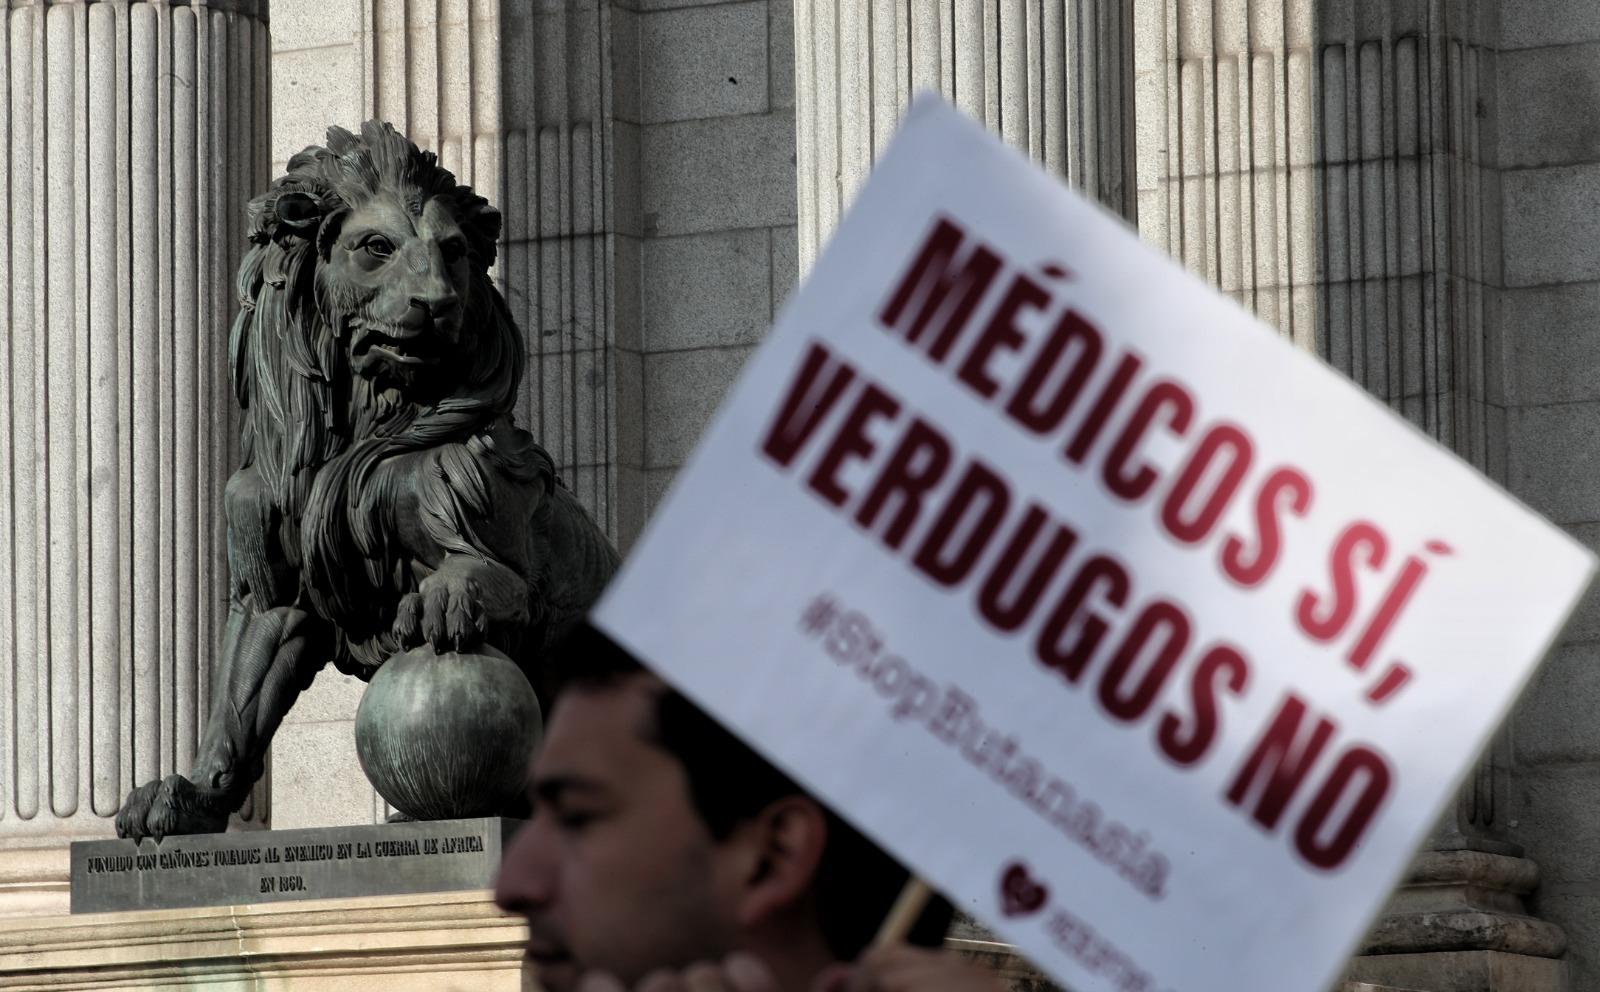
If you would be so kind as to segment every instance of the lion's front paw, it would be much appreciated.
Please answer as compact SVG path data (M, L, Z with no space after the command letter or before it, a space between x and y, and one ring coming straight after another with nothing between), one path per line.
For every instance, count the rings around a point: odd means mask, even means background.
M423 581L418 592L405 595L397 606L394 632L402 646L409 647L425 642L430 643L437 651L464 650L482 641L488 626L488 618L481 591L471 578L439 571Z
M158 842L169 835L221 832L226 829L228 810L220 792L200 789L183 776L175 774L133 789L117 814L115 825L118 836L137 840L151 836Z

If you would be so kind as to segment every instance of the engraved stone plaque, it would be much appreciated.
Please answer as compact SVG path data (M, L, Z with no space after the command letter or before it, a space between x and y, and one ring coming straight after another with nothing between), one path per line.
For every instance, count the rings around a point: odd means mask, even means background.
M250 831L166 837L162 842L113 840L74 842L71 846L71 913L81 913L189 907L491 888L507 838L525 821L503 818L481 818L276 831Z

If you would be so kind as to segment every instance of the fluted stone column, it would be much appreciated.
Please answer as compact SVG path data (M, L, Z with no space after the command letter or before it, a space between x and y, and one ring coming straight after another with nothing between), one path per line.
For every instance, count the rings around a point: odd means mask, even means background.
M70 838L108 835L120 799L137 783L188 768L202 727L211 658L221 638L227 596L221 491L232 464L234 404L226 375L226 340L235 307L232 279L244 242L244 201L266 178L266 22L261 0L60 2L10 0L0 41L0 299L0 668L0 912L64 903L65 845Z
M1142 235L1305 347L1316 344L1317 190L1313 171L1317 134L1313 93L1315 0L1140 0L1135 5L1138 218Z
M500 80L501 4L464 0L432 0L423 4L401 0L360 0L359 68L362 91L362 117L386 120L423 148L437 152L442 163L463 183L490 194L499 189L500 136L503 129Z
M1134 5L1139 222L1141 234L1485 470L1500 478L1500 452L1492 450L1486 388L1484 287L1494 281L1497 174L1484 164L1493 72L1479 2L1404 0L1379 6L1306 0L1142 0Z
M1474 0L1398 0L1380 5L1283 0L1140 0L1135 29L1139 220L1142 234L1493 477L1505 482L1504 410L1495 404L1493 298L1500 284L1498 171L1494 162L1496 4ZM1563 989L1566 937L1559 928L1528 916L1525 898L1537 885L1538 869L1507 836L1504 739L1497 739L1481 759L1352 967L1355 978L1436 992Z
M804 271L892 135L913 94L925 88L939 92L1035 160L1125 216L1132 218L1131 20L1125 0L795 0L796 91L800 265Z
M502 115L504 250L499 272L514 317L526 336L529 359L517 416L548 449L563 480L611 537L625 547L643 524L642 441L643 396L640 345L639 88L639 15L605 0L567 0L563 4L505 9L501 68L506 82Z

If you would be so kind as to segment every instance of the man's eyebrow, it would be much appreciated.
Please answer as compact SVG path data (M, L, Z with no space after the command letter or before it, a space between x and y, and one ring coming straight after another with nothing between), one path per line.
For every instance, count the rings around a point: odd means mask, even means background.
M554 803L566 796L573 793L603 796L608 792L603 785L597 781L577 774L564 773L539 777L534 781L532 790L536 799L541 802Z

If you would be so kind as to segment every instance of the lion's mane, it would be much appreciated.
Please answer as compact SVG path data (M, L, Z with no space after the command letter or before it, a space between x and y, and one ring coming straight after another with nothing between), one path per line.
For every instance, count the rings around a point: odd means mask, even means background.
M326 145L310 147L290 159L287 172L249 204L249 248L238 273L240 309L229 339L233 386L242 411L242 467L255 467L270 498L261 527L241 528L244 537L264 535L261 546L232 548L235 582L280 606L303 601L356 636L384 622L376 613L393 607L399 563L370 511L374 496L363 491L379 462L395 455L473 440L477 451L497 420L510 415L526 361L520 336L487 270L494 262L500 217L487 203L389 125L371 120L357 136L339 127L329 128ZM428 198L445 201L467 238L472 277L463 326L476 342L460 382L452 384L443 399L424 404L351 371L345 320L360 301L347 300L327 278L327 253L345 215L381 191L399 192L417 211ZM463 523L440 533L471 541L465 518L485 491L480 460L457 455L450 466L458 481L445 507L429 507ZM489 444L490 459L517 479L554 473L549 458L536 444L506 451ZM486 555L487 548L449 548Z

